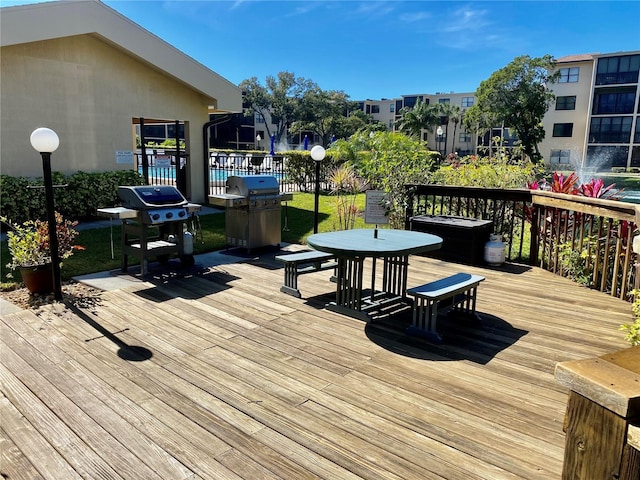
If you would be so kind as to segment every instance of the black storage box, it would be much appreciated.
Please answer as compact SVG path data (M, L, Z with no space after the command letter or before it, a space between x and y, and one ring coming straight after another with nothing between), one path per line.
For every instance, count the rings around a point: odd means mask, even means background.
M484 263L484 247L493 231L493 221L463 217L443 215L422 215L411 217L410 222L411 230L433 234L443 238L443 243L441 249L430 252L425 255L449 261L474 265L480 265Z

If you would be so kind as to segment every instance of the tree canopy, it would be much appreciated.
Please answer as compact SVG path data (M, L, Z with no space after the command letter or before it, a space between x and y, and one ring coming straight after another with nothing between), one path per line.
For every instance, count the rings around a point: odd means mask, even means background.
M349 100L349 96L341 91L325 91L317 87L307 90L299 102L295 120L291 126L290 133L299 133L305 131L310 131L319 136L325 146L329 144L333 135L337 138L347 138L371 121L370 117L360 110L357 103Z
M400 130L415 138L420 139L422 131L426 130L432 133L435 126L440 124L440 114L438 105L430 105L420 99L412 108L408 107L403 107L399 112L401 118L397 121L397 125Z
M287 129L296 118L296 114L300 101L308 91L319 88L313 81L299 77L295 77L294 73L284 71L278 73L277 77L267 76L265 86L261 85L256 77L252 77L241 82L239 86L243 93L243 98L245 106L245 115L250 116L257 113L266 119L270 117L272 125L265 121L265 128L268 135L276 135L276 144L280 142Z
M278 144L286 133L296 133L310 131L322 138L323 145L328 145L333 137L340 138L347 138L365 125L372 122L371 117L360 110L357 103L349 100L349 96L341 91L324 91L314 82L301 77L296 77L292 72L279 72L277 77L268 76L264 87L254 76L239 83L244 95L245 112L247 116L258 114L266 119L271 118L271 123L265 121L265 128L268 135L275 135Z
M542 120L555 96L548 87L557 80L560 72L550 73L555 67L555 60L549 55L537 58L526 56L519 56L506 66L495 72L486 80L481 82L476 92L476 103L466 111L464 121L467 128L485 131L502 124L514 129L520 140L525 154L534 161L542 159L537 144L544 139L545 133L542 124Z

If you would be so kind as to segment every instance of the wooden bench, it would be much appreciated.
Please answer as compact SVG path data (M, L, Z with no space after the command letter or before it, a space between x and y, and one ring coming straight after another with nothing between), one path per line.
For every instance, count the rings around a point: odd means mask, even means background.
M438 314L445 314L452 310L477 317L475 310L477 289L479 283L486 279L481 276L464 273L458 273L451 276L416 287L407 289L407 294L414 297L412 325L407 328L407 334L422 336L440 344L442 339L436 330L436 322Z
M337 267L337 263L333 254L313 250L302 252L276 256L275 259L285 264L284 273L284 285L280 287L280 291L294 296L300 298L301 294L298 288L298 276L306 273L310 273L329 269L333 269Z

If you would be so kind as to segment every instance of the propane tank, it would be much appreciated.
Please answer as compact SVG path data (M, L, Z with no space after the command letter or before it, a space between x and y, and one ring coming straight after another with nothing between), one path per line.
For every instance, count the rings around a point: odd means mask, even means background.
M193 253L193 235L185 226L183 232L183 255L192 255Z
M492 234L491 233L489 242L486 243L484 249L484 259L487 264L494 266L498 266L502 265L505 261L505 254L506 246L502 239L502 235Z

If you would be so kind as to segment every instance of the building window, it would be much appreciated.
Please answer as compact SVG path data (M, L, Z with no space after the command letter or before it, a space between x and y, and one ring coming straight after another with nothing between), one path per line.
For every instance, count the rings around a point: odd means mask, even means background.
M575 110L576 100L576 96L558 96L556 99L556 110Z
M636 87L609 87L605 88L594 89L593 115L606 114L628 114L633 113L635 98L635 91Z
M640 167L640 147L635 145L632 149L632 153L630 165L632 167Z
M573 123L556 123L553 127L553 137L572 137Z
M372 105L371 108L371 114L376 114L380 113L380 109L379 105Z
M390 113L394 113L395 111L395 106L392 102L389 106L389 111Z
M388 128L392 130L393 130L394 126L394 120L389 120L388 124Z
M570 68L560 68L560 75L558 83L575 83L579 81L579 67L574 67Z
M629 143L631 135L632 117L600 117L596 118L592 118L591 121L589 136L589 143Z
M586 159L586 167L595 169L600 171L609 169L613 167L626 167L629 153L629 146L590 146L587 148Z
M164 124L156 125L148 125L144 124L144 136L146 141L153 138L163 139L163 140L167 138L166 128Z
M472 141L472 138L470 133L465 132L461 132L459 135L459 142L464 143L468 143Z
M462 100L461 105L463 108L468 107L470 107L474 105L474 97L462 97Z
M559 164L566 165L570 164L570 156L571 150L551 150L550 161L551 164Z
M450 103L450 99L448 98L440 98L438 101L439 104L448 104Z
M421 96L406 96L408 97L404 97L404 106L409 108L413 108L416 104L418 101L422 101L423 97Z
M255 123L258 124L264 124L266 123L264 118L262 114L256 113L255 119Z
M596 75L596 85L604 85L630 83L638 83L638 74L640 70L640 55L623 55L625 56L608 57L598 59L598 63Z

